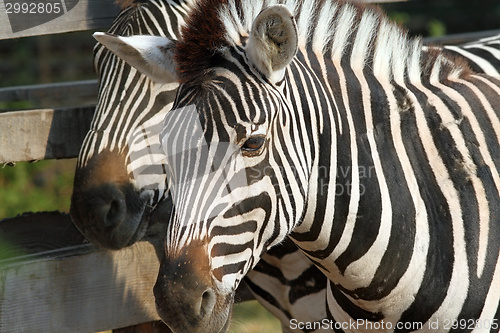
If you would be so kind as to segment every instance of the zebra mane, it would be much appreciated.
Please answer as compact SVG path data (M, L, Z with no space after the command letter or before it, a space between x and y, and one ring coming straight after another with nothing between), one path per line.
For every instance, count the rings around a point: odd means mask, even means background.
M334 62L340 62L341 58L347 54L351 56L351 67L362 69L368 64L377 76L404 76L414 80L420 80L422 75L428 73L430 68L436 65L445 69L446 76L458 76L468 71L465 63L448 58L438 52L424 53L426 58L422 59L422 43L420 38L410 39L404 29L388 19L378 7L342 0L335 1L319 0L200 0L186 21L186 25L182 29L182 38L178 43L176 58L181 81L199 81L223 56L223 50L230 46L243 46L249 34L253 21L262 10L270 5L279 4L285 5L295 17L299 38L299 49L312 51L318 56L330 56Z

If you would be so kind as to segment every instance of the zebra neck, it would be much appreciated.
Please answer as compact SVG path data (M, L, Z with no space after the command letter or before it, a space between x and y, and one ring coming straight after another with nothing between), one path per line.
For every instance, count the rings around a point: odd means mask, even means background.
M401 57L389 37L385 43L388 62L384 63L375 48L369 48L366 43L355 44L336 57L335 52L318 53L311 49L300 50L289 74L290 85L298 92L291 97L295 102L295 114L306 113L299 119L307 119L306 144L311 163L305 207L300 223L293 230L290 237L331 281L331 308L335 308L334 302L343 302L344 306L382 314L384 318L399 319L402 310L410 305L421 283L427 255L432 242L441 246L445 242L433 240L425 211L417 195L418 185L408 182L405 175L412 173L409 152L402 146L403 138L408 141L410 134L402 132L404 122L412 118L415 110L427 105L416 99L414 92L446 79L466 74L464 67L455 64L438 52L422 53L419 41L411 41L403 47L411 47L410 56L401 61L392 61L392 57ZM440 278L446 270L431 273ZM393 307L397 301L401 307ZM297 127L305 126L298 121Z
M334 284L342 287L343 292L350 294L353 300L369 300L375 297L393 297L388 294L392 287L401 280L401 285L413 285L404 269L410 267L407 271L418 277L416 270L426 258L419 250L402 246L410 242L417 244L426 244L425 235L416 233L413 207L395 206L389 193L397 193L397 186L390 189L388 183L405 183L400 179L386 179L388 156L382 156L378 149L386 142L392 141L391 114L409 111L412 106L404 86L405 82L414 80L416 84L420 84L421 54L419 41L408 42L405 47L412 49L409 57L400 55L390 44L397 44L398 30L391 35L392 27L386 26L385 41L378 41L390 51L385 51L388 61L383 62L384 53L365 41L374 39L362 35L362 30L356 34L356 43L338 54L334 51L319 54L310 49L300 50L288 74L287 82L290 86L288 99L295 101L293 118L297 128L304 128L301 141L294 144L298 151L302 151L310 165L304 214L290 236L296 243L315 263ZM377 270L383 260L389 246L397 248L393 260L398 271L387 272L388 283L383 284L378 282L386 280L384 273ZM407 192L401 191L401 200L411 202ZM397 221L397 227L392 226L399 215L408 217ZM403 61L391 61L398 57L402 57ZM397 229L397 235L390 234ZM410 286L404 290L414 290Z

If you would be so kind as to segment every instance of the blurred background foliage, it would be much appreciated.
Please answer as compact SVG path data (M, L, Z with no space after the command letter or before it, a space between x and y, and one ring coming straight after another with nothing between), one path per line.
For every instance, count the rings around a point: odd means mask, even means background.
M410 35L435 36L439 36L447 34L454 34L490 30L500 29L500 1L496 0L479 0L475 1L465 0L413 0L404 2L386 3L380 5L387 13L389 17L397 21L410 30Z
M0 41L0 87L91 79L95 78L92 61L92 50L94 43L91 32L83 32L5 40ZM0 165L0 219L14 216L29 211L47 211L58 210L68 212L72 188L75 160L51 160L32 163L17 163L13 165ZM500 0L414 0L413 1L380 4L390 17L409 29L410 35L435 36L489 30L500 29ZM235 306L235 317L231 331L240 333L265 332L278 332L280 326L276 319L254 301ZM31 108L44 108L95 104L94 100L74 100L71 95L62 100L49 99L37 101L8 103L0 101L0 113Z
M50 211L55 210L68 211L72 189L73 176L75 165L75 160L56 161L50 160L46 160L33 163L18 163L14 166L6 166L0 169L0 215L2 218L7 217L11 217L24 212L31 211Z

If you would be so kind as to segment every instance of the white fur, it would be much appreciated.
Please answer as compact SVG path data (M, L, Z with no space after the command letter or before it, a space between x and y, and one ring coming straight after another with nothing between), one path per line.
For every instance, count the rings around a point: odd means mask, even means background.
M371 32L372 32L377 22L376 16L370 13L363 16L359 24L358 32L356 38L354 42L352 54L351 59L351 66L354 68L364 68L366 62L367 56L370 52L370 43L374 36Z
M328 38L333 38L332 53L333 60L340 62L341 58L343 55L345 47L349 44L345 41L350 40L350 36L353 31L355 14L355 10L348 4L346 4L340 9L339 18L335 21L336 28L333 36Z
M299 36L299 45L301 48L305 48L307 40L309 39L311 32L313 13L315 9L315 1L304 1L300 11L300 16L298 12L293 12L293 14L297 16L297 28L299 33L298 38Z
M331 38L331 32L334 28L333 21L335 11L338 7L337 3L333 2L326 2L320 12L317 23L315 33L312 40L312 47L314 52L318 54L324 53L325 47L328 43Z
M161 83L169 83L177 81L177 77L172 55L170 51L173 44L171 40L166 37L144 35L125 37L99 32L95 32L94 38L119 57L154 81Z

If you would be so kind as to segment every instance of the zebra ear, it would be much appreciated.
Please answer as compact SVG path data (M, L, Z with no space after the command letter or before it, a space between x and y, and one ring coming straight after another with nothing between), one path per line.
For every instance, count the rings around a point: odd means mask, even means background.
M254 21L251 30L250 36L245 50L248 58L258 70L268 77L274 84L282 78L284 70L296 54L298 46L298 35L295 21L289 10L283 5L276 5L267 8L260 13Z
M96 40L102 44L112 52L155 82L164 83L170 83L179 81L176 71L176 66L173 59L173 50L175 46L175 42L165 37L157 36L134 36L124 37L102 32L96 32L93 35Z

